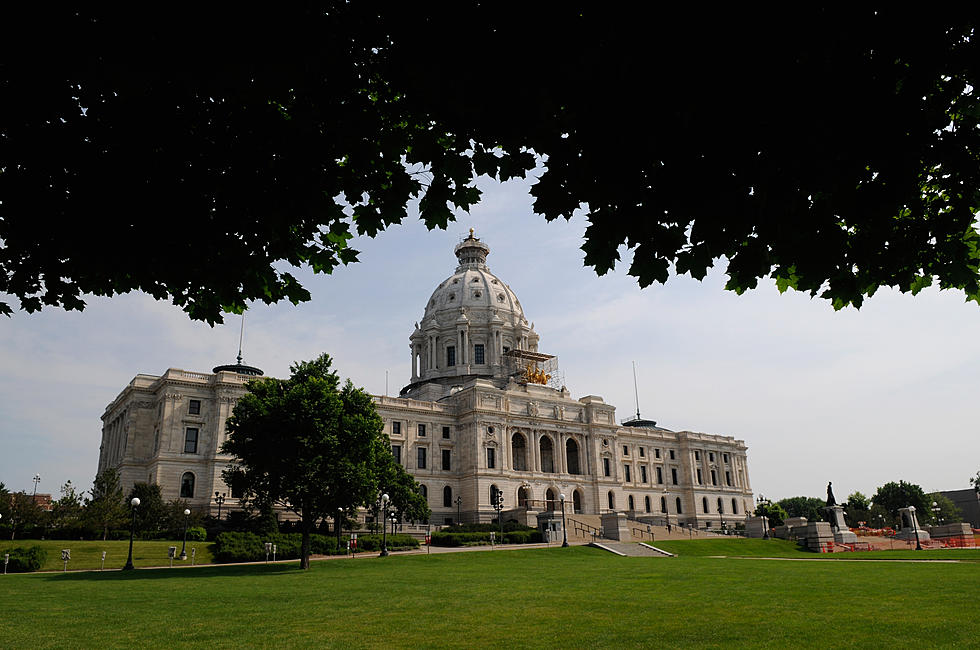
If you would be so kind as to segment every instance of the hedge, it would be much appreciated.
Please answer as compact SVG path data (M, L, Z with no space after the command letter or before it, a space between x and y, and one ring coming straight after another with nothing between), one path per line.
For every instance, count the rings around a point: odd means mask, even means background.
M300 557L302 538L300 533L280 533L260 536L253 533L243 532L225 532L218 535L215 542L214 560L222 563L260 561L265 559L265 542L271 542L277 545L276 559L295 559ZM310 537L311 553L315 555L329 555L346 553L347 538L342 539L342 546L338 551L335 536L312 534ZM419 541L410 535L388 535L387 540L388 550L402 550L419 548ZM358 535L358 551L380 551L382 535Z
M0 560L2 560L2 554L10 553L9 563L7 566L7 573L20 573L37 571L43 566L47 559L47 553L45 549L40 546L35 545L27 548L23 547L9 548L3 550L0 554Z
M452 532L438 531L431 534L433 546L450 547L490 544L492 531L480 532ZM501 540L498 533L494 534L499 543L510 544L543 543L543 536L540 531L532 529L526 530L516 530L509 532L505 532Z

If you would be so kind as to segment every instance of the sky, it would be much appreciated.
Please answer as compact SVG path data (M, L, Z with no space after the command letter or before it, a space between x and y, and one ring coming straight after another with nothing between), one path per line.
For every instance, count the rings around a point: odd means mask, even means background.
M556 356L572 396L598 395L616 407L620 421L636 412L632 366L635 362L640 414L666 428L732 436L746 443L753 492L775 499L800 495L823 497L831 480L838 500L857 490L869 496L884 482L903 480L921 485L927 492L967 488L980 467L976 390L980 385L980 308L955 293L928 289L915 297L882 289L861 308L835 312L827 301L792 292L780 295L770 281L741 296L725 291L723 262L702 282L680 275L642 290L626 272L630 259L602 278L583 264L584 217L550 223L531 212L530 181L482 181L483 200L444 231L429 231L415 218L371 238L356 238L360 262L324 275L293 271L313 295L309 303L250 306L245 323L244 361L274 376L288 376L290 364L328 352L340 374L374 394L394 394L410 379L409 337L435 287L455 271L454 246L472 229L491 249L487 266L514 290L540 337L539 350ZM38 492L57 494L68 479L79 489L90 489L96 473L104 409L137 373L160 375L169 368L208 372L215 365L236 361L241 317L230 315L216 328L192 321L176 306L136 293L110 298L89 297L82 313L52 309L0 319L0 481L12 490L33 490L32 476L41 475Z

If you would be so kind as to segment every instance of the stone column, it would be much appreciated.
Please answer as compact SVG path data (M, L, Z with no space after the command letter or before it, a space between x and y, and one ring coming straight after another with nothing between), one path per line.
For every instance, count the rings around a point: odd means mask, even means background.
M414 383L418 378L416 360L416 347L414 343L410 343L411 370L411 381Z

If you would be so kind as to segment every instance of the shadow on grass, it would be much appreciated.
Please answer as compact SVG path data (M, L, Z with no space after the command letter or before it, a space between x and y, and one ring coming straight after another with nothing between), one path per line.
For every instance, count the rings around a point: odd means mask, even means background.
M76 572L43 574L39 577L51 581L76 581L91 582L114 581L141 581L165 578L184 577L188 579L202 579L219 576L224 577L252 577L260 575L294 574L303 572L297 563L281 564L235 564L180 568L150 568L127 571L114 570L108 571L82 571Z

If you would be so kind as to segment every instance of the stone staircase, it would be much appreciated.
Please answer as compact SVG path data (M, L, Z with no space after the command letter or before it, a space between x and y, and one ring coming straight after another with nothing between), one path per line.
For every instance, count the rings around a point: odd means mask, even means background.
M623 556L636 557L673 557L675 555L656 549L652 543L646 543L602 541L589 544L591 546Z
M693 530L672 525L670 531L664 526L627 519L627 528L629 532L629 538L617 541L649 542L659 540L702 539L724 537L721 535L701 530ZM567 534L570 543L584 543L604 539L602 535L602 519L600 515L573 514L567 516Z

